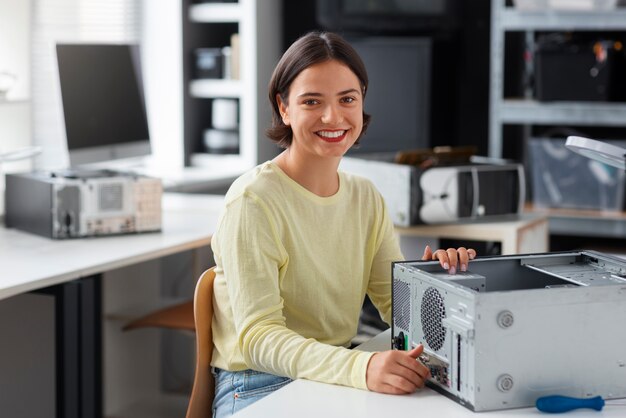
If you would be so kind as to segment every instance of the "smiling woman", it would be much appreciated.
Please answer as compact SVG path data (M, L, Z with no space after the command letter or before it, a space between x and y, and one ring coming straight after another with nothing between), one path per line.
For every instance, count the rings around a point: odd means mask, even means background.
M387 393L410 393L422 387L430 371L416 359L422 351L421 344L410 351L388 351L380 353L353 351L347 348L357 331L359 315L366 293L387 323L391 315L391 262L403 259L384 201L371 182L338 170L340 160L365 132L369 119L362 109L369 83L362 60L347 42L336 34L312 32L297 40L285 53L277 65L270 83L269 96L273 112L273 124L267 135L285 149L280 155L245 174L234 182L225 197L226 205L211 244L216 262L215 303L213 326L214 351L212 363L216 376L215 417L228 416L297 378L302 378ZM464 248L433 252L428 247L423 257L437 259L451 270L458 265L465 266L476 252Z
M353 146L362 133L363 119L363 97L359 80L349 67L335 60L331 60L308 67L301 72L292 82L287 99L283 100L280 93L276 96L282 122L292 130L292 140L288 149L275 160L280 168L297 181L305 182L307 178L297 179L298 171L308 177L306 173L315 168L319 159L331 158L337 161Z

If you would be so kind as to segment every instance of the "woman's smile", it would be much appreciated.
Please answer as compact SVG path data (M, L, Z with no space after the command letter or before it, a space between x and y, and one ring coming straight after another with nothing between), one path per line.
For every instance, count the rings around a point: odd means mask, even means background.
M323 140L327 142L335 143L336 142L340 142L345 139L347 130L322 130L315 133Z

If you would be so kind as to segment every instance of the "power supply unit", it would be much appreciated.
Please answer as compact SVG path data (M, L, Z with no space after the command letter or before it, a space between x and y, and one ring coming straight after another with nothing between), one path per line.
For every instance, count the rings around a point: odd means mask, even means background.
M626 397L626 260L592 251L577 251L507 256L480 257L470 262L468 271L452 275L447 274L436 261L411 261L394 263L392 269L393 297L392 347L396 349L409 350L420 344L425 345L421 361L430 368L429 386L475 412L533 406L539 397L556 394L583 398L599 395L606 399Z

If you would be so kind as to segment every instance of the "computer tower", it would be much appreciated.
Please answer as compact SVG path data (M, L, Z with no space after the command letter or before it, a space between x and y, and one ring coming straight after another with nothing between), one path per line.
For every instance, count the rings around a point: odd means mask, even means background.
M556 394L577 397L601 396L608 399L626 397L626 260L591 251L481 257L469 262L469 271L448 275L436 261L395 262L392 268L393 296L392 347L408 351L419 344L425 345L421 361L431 369L429 386L475 412L534 406L539 397Z

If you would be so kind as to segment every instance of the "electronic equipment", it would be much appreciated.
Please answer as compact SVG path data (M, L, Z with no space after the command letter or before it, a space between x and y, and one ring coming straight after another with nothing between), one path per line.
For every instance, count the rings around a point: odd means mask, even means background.
M161 207L162 187L161 180L145 176L115 172L107 170L81 171L68 170L59 172L38 172L6 175L5 223L7 227L19 229L54 239L73 238L155 231L161 230Z
M455 165L446 165L423 168L379 160L383 155L376 155L374 159L344 157L340 165L341 169L370 179L381 193L388 207L393 223L399 226L408 226L418 224L433 224L492 218L498 216L521 214L525 200L525 181L523 165L514 163L496 164L471 163Z
M626 301L626 260L592 251L480 257L470 262L468 271L450 275L443 271L438 261L414 261L394 263L392 269L393 296L392 347L401 350L409 350L420 344L425 345L421 361L431 370L428 386L474 411L485 411L534 406L537 399L557 393L564 396L583 398L598 396L609 399L626 397Z
M137 45L119 44L57 44L56 49L61 93L70 164L73 168L89 164L128 158L148 156L151 151L141 71L139 49Z
M626 68L626 54L623 49L623 39L603 39L597 36L589 35L554 34L549 33L539 37L534 55L535 77L535 94L538 101L626 101L626 82L623 75Z

